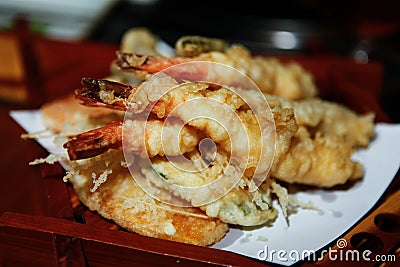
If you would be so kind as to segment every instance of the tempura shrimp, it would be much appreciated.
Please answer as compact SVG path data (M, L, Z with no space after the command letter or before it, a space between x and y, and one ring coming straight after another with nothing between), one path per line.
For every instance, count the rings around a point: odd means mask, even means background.
M253 113L246 112L247 103L225 88L211 88L205 83L189 83L172 90L150 105L150 101L145 102L151 107L151 112L161 119L169 115L178 117L213 140L226 151L239 151L238 156L244 156L246 151L241 149L242 142L231 142L225 130L210 120L190 120L191 117L197 117L196 112L206 113L223 121L220 117L224 113L222 107L213 107L213 101L200 101L206 99L215 99L222 102L235 111L246 131L245 136L249 137L250 143L250 157L245 171L250 175L254 173L254 166L259 166L260 170L265 170L271 167L270 176L291 183L299 183L325 187L341 184L350 179L356 179L362 177L362 170L359 164L351 159L353 152L352 146L363 143L365 139L369 140L372 131L367 131L358 133L362 138L357 137L351 127L341 127L344 131L336 131L335 123L339 125L357 124L365 121L365 125L373 125L369 116L361 116L342 106L325 101L315 99L292 101L278 97L264 94L271 108L276 131L275 138L275 148L272 165L260 160L261 151L260 141L269 142L260 138L260 129L268 129L268 127L258 127ZM104 105L114 108L113 100L109 104L105 104L98 93L86 94L93 99L87 101L93 105ZM177 106L192 99L197 100L195 105L185 106L184 110L179 109L170 114ZM328 175L318 166L336 166L334 171ZM332 114L340 114L343 121L332 121ZM151 90L144 89L140 99L149 99L145 94ZM238 92L242 95L246 94L252 99L251 93L245 90ZM128 97L131 101L136 102L133 91ZM232 129L236 128L235 123L225 128ZM264 155L271 155L271 151L263 151ZM115 104L120 108L121 98ZM140 110L148 109L148 106L142 106ZM125 102L125 109L128 109L128 102ZM165 84L176 84L170 81ZM126 92L120 89L116 91ZM108 92L102 95L110 95ZM367 130L371 127L363 127ZM265 145L263 149L269 149ZM314 156L322 154L326 156ZM78 91L78 96L82 95Z
M129 153L133 153L143 157L153 157L157 155L180 155L193 150L197 145L199 141L199 137L197 131L193 128L187 125L182 126L180 123L170 121L166 124L159 120L155 119L145 121L137 120L128 120L110 123L103 127L97 128L74 136L70 136L68 141L63 146L67 149L70 160L75 160L93 157L103 153L110 149L122 149L123 144Z
M168 116L180 118L184 122L196 129L201 131L228 152L232 153L232 157L242 164L246 163L246 169L251 169L257 173L267 172L275 155L275 149L279 155L287 151L292 137L297 130L293 114L288 108L285 112L280 108L276 108L273 112L277 114L284 112L285 116L266 114L266 116L257 117L242 98L230 89L223 87L213 87L209 84L194 82L183 83L160 96L160 98L151 103L146 95L147 87L138 91L133 87L126 85L126 91L122 89L123 85L114 82L107 84L105 80L96 81L91 79L90 86L76 92L78 97L89 105L98 106L105 106L119 109L124 108L130 111L131 103L135 103L134 108L139 101L135 98L147 99L148 107L143 105L146 101L140 101L142 105L139 111L148 109L160 119ZM281 130L276 133L280 134L277 139L278 148L275 148L275 123L280 125ZM126 94L131 91L128 97L131 101L123 100L119 92ZM102 98L105 94L107 97L106 101ZM134 113L138 112L135 108ZM282 119L284 121L276 121Z
M249 50L240 45L233 45L223 52L215 51L204 53L194 57L180 57L178 56L170 58L159 56L117 52L118 59L116 63L122 70L131 71L136 74L140 79L147 79L149 74L153 74L164 70L172 66L187 62L200 61L216 62L230 66L246 75L258 85L262 92L290 99L302 99L316 96L316 87L314 83L312 75L297 63L293 62L285 65L277 59L272 57L252 56ZM214 69L197 70L193 75L202 75L198 77L206 78L210 75L217 73L222 80L233 83L235 80L235 76L228 72L224 72Z

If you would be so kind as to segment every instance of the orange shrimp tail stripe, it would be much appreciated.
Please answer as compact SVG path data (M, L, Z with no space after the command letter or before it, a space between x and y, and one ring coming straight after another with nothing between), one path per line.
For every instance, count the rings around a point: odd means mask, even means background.
M74 160L90 158L101 154L111 149L120 149L122 145L122 122L115 122L107 125L103 127L95 129L70 137L68 141L62 146L67 149L70 160Z

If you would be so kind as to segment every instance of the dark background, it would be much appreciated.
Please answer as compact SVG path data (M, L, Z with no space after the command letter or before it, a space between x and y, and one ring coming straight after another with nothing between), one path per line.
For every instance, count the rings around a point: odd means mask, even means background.
M310 54L333 53L367 62L378 61L384 65L384 81L381 102L383 107L395 123L400 121L400 111L399 107L400 93L400 1L391 0L369 1L362 0L354 1L325 1L307 0L285 1L258 1L254 0L234 1L200 0L194 1L164 0L152 1L120 1L106 14L89 35L90 40L114 43L119 43L124 32L132 27L146 27L172 45L181 35L200 35L223 38L232 42L240 42L256 53L285 54L295 53ZM284 31L292 33L296 36L297 46L291 49L283 49L276 47L272 41L272 36L278 31ZM361 59L356 56L361 54Z

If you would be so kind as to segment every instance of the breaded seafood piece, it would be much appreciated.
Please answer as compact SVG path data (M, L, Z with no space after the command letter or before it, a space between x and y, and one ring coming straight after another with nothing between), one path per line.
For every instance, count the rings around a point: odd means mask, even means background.
M228 230L228 225L215 218L210 218L198 208L173 206L162 203L154 199L143 191L133 179L128 169L119 165L123 158L122 152L113 150L105 153L98 157L90 159L72 163L66 177L71 182L80 201L91 210L96 211L102 216L113 221L125 229L142 235L202 246L212 245L222 239Z
M122 151L116 150L110 150L96 157L77 161L62 160L67 168L65 179L71 182L80 201L91 210L95 211L105 218L112 220L123 228L147 236L202 246L212 245L220 240L228 230L228 225L216 218L211 218L198 208L170 206L155 200L143 191L135 182L125 164ZM72 95L41 106L42 118L48 128L53 131L62 134L75 133L105 125L114 119L118 120L122 118L119 111L101 108L89 108L82 105Z
M228 166L229 156L222 150L218 150L215 158L209 165L204 168L199 166L200 171L194 172L186 171L172 163L163 157L154 158L152 164L152 169L156 171L159 175L158 177L148 170L143 168L142 171L145 175L147 179L180 197L194 204L201 203L199 208L205 211L208 216L218 218L223 222L235 225L250 226L260 225L276 218L277 214L276 209L272 207L272 197L270 187L271 180L264 181L269 186L261 186L252 192L249 189L249 179L238 170L232 166ZM197 153L193 152L186 156L194 163L198 162L200 157ZM220 197L210 202L209 200L213 194L217 194L221 191ZM218 188L211 187L211 183L219 179ZM159 183L159 176L168 181L167 183ZM228 189L233 182L231 190L224 190L224 188ZM186 188L197 188L197 190L193 191ZM235 181L231 180L241 178Z
M330 187L346 183L347 181L361 178L363 175L362 165L350 159L355 150L345 141L341 138L331 135L322 136L318 134L312 139L305 127L300 127L295 136L288 151L280 158L278 163L274 165L271 171L271 175L275 178L290 183L294 183L322 187Z
M294 101L270 95L265 95L268 101L271 106L279 106L285 108L292 108L294 112L297 124L306 127L310 134L319 133L325 135L332 135L343 138L347 142L354 147L367 147L375 134L374 115L373 113L363 114L358 114L344 105L316 98Z
M281 62L275 57L253 56L248 49L239 44L234 44L224 51L214 51L202 53L193 57L182 57L178 56L170 58L161 56L148 55L118 52L118 60L114 63L122 69L131 72L141 79L147 79L150 75L164 70L169 67L183 63L197 61L206 61L224 64L233 67L246 75L257 84L261 91L270 94L291 99L302 99L316 96L317 92L312 75L296 62L292 62L285 64ZM218 69L208 69L203 72L202 80L207 80L216 73L226 81L232 82L237 78L230 72L225 73ZM196 75L201 73L197 71Z
M373 115L360 115L341 105L318 99L290 100L270 95L264 94L271 110L276 132L274 136L266 132L261 139L261 133L254 116L243 101L230 91L225 88L210 88L204 83L188 83L179 86L158 100L151 110L161 118L167 115L174 107L191 99L218 99L235 111L240 119L240 124L244 125L248 134L242 134L238 131L233 131L237 136L233 135L233 140L239 140L241 136L247 136L250 141L250 151L246 173L249 177L254 174L256 165L259 171L267 171L271 164L266 160L261 160L261 155L268 156L272 155L272 168L269 175L283 181L323 187L329 187L344 183L348 180L361 178L363 174L362 167L351 158L355 147L368 144L374 132ZM103 105L110 108L126 108L128 104L116 104L126 102L116 95L106 100L111 104L105 104L102 95L109 95L110 88L121 88L113 91L129 92L135 89L121 84L112 84L103 82L109 86L98 86L99 81L93 81L94 87L84 88L77 94L86 103L96 106ZM228 152L235 151L237 157L248 157L246 151L241 151L242 143L235 141L231 147L231 138L223 128L209 120L191 120L189 125L204 133ZM187 120L200 114L210 113L210 117L217 117L219 121L223 121L226 117L223 109L218 106L213 106L214 101L197 101L196 105L192 105L175 113L180 119ZM256 97L251 91L241 90L242 95L246 95L257 104ZM271 151L269 146L261 146L261 141L265 144L270 143L271 138L275 138L275 151ZM240 129L237 122L229 119L228 129ZM261 129L269 129L268 124L266 120ZM322 167L332 170L327 176ZM333 168L338 168L338 172L334 173ZM147 107L141 107L140 111Z

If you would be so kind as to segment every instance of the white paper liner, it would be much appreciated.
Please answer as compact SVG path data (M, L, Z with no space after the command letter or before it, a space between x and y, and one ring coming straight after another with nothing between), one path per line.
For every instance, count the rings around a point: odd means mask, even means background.
M400 124L393 124L377 123L376 128L377 135L368 148L357 151L353 157L364 166L365 174L363 179L357 182L349 188L333 190L312 190L302 191L294 194L298 199L306 202L310 201L324 212L319 212L311 210L300 210L295 214L289 215L289 226L278 206L279 214L276 221L269 226L246 228L238 228L232 227L226 236L211 248L226 250L257 259L289 266L300 260L302 256L313 251L317 251L337 239L368 212L380 198L394 177L399 168L400 162ZM24 110L20 111L11 111L9 115L29 133L33 133L46 130L41 119L39 110ZM36 140L51 153L59 154L65 152L62 148L54 145L52 138L43 138Z

